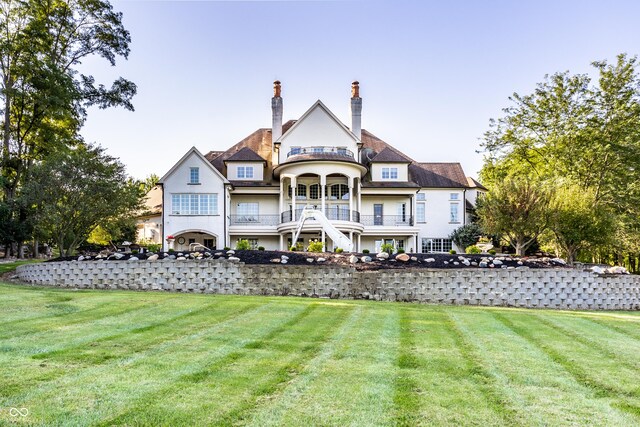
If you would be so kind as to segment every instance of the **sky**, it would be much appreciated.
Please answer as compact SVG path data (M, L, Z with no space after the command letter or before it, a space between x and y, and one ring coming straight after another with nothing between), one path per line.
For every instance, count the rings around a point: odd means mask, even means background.
M138 93L134 99L135 113L119 108L100 110L92 107L82 133L86 141L100 144L125 164L130 175L141 179L152 173L162 176L194 145L204 154L211 150L225 150L260 127L271 127L271 101L274 80L281 80L285 120L297 119L319 98L346 124L350 125L350 85L358 79L363 100L362 127L419 162L460 162L467 175L476 176L482 165L481 137L489 128L489 119L501 117L512 93L530 94L545 75L567 70L573 73L592 73L591 61L600 60L614 61L617 53L640 54L640 1L537 1L338 1L146 1L112 0L113 8L123 13L123 24L132 36L129 59L119 59L113 68L103 58L87 58L79 69L107 85L121 75L137 84Z

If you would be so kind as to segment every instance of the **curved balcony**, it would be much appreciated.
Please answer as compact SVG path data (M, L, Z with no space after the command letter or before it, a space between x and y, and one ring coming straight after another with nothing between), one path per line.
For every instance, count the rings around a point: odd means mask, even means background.
M342 157L351 160L356 160L353 152L345 148L328 146L313 146L311 147L300 147L294 148L289 152L287 154L287 160L294 156L308 156L308 158L328 158L325 156L334 157Z
M329 221L350 221L350 212L348 209L339 209L331 207L327 207L325 210L325 215ZM293 211L286 211L281 213L281 223L296 221L300 219L301 212L303 211L303 207L295 210L295 215ZM353 222L360 222L360 213L354 210L352 212Z

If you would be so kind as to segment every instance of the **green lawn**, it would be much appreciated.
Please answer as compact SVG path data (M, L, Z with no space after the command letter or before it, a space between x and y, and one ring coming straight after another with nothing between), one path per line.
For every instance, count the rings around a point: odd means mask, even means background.
M74 291L0 285L0 424L129 426L156 425L303 425L602 425L623 426L640 424L640 313L612 312L566 312L269 297L218 296L114 291ZM9 415L11 406L30 410L26 417Z

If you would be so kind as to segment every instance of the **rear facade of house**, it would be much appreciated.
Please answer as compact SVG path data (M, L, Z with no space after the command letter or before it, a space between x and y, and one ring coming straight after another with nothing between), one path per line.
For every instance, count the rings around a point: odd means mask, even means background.
M272 127L259 129L224 151L211 151L205 154L192 147L161 179L159 185L162 192L162 210L154 217L147 217L143 226L144 238L162 243L164 249L186 250L201 245L211 249L234 247L238 240L246 239L254 249L261 246L268 250L285 250L291 246L303 209L312 209L322 212L332 226L351 239L355 251L379 251L382 244L389 243L408 252L446 252L455 247L448 237L452 231L468 222L477 198L484 189L478 182L466 176L459 163L432 163L413 160L361 127L362 100L358 82L351 84L351 126L344 125L320 100L313 104L299 119L283 122L283 102L280 82L275 81L272 102ZM306 248L310 241L321 240L329 252L337 248L319 221L312 219L305 222L297 242L298 247Z

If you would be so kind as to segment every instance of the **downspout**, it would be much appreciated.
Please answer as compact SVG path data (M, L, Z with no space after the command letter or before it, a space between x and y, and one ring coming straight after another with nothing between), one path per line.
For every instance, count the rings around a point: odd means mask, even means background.
M162 213L161 222L161 242L163 250L164 253L165 251L165 236L164 232L165 228L165 206L164 189L164 185L163 183L159 183L159 184L161 188L162 196L161 198L162 202L161 209Z
M227 213L227 204L228 200L230 203L230 197L229 193L228 184L224 184L225 202L224 200L223 212L224 218L223 227L224 241L223 248L228 246L230 247L227 243L227 220L228 222Z
M466 189L467 188L463 189L463 220L462 224L463 226L466 225Z

